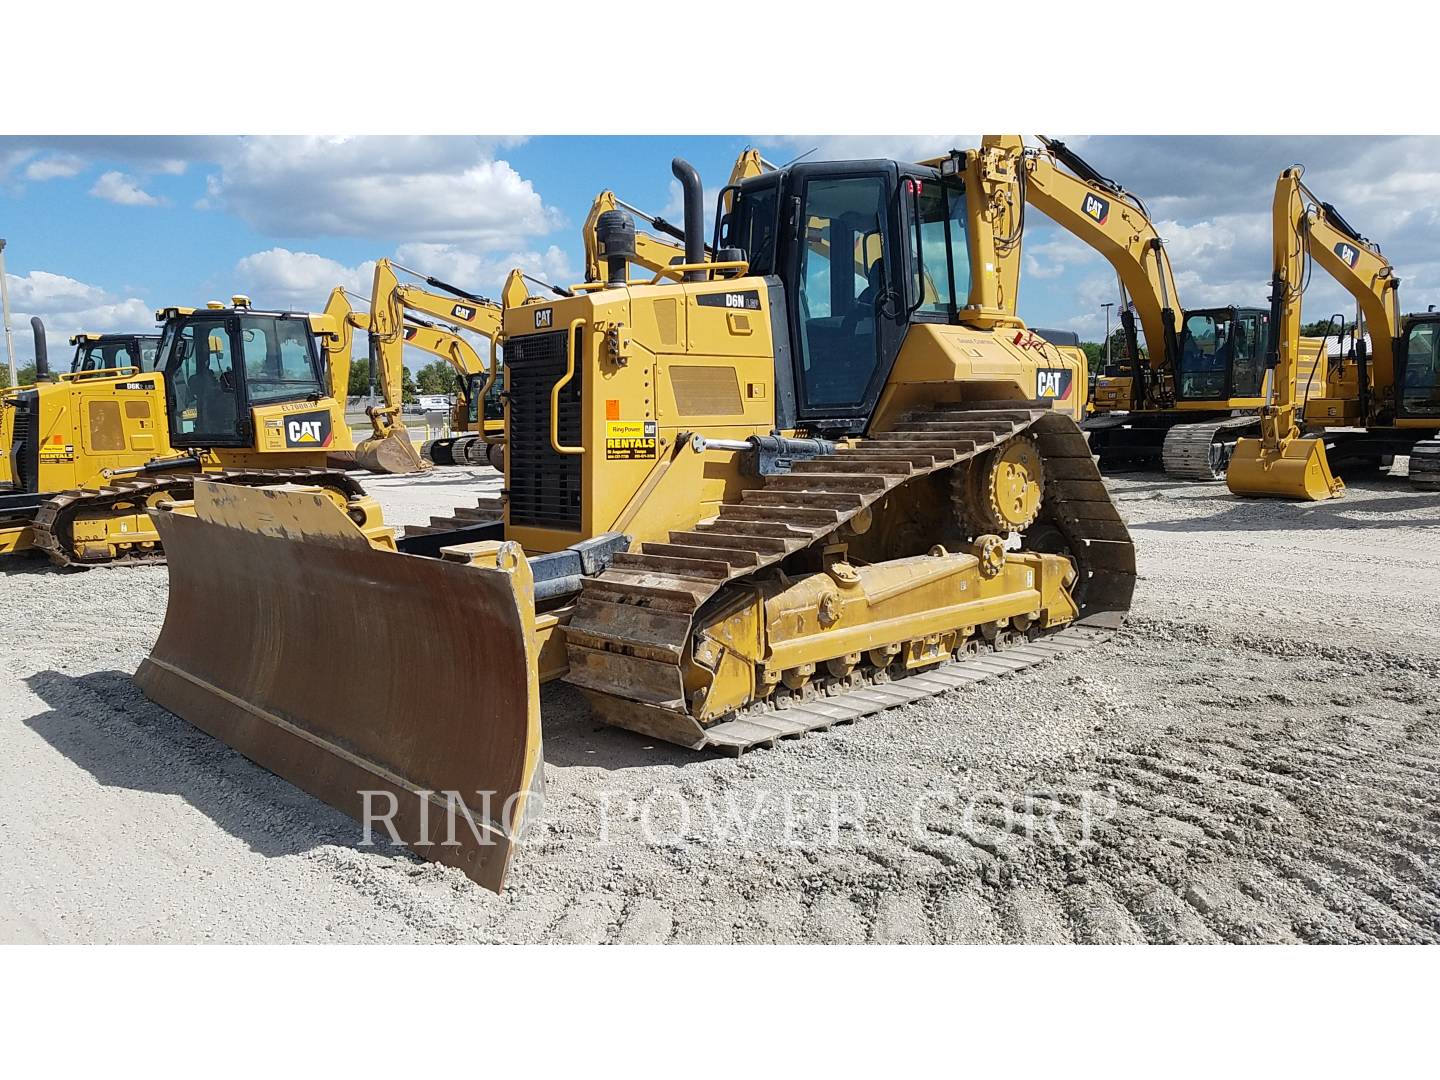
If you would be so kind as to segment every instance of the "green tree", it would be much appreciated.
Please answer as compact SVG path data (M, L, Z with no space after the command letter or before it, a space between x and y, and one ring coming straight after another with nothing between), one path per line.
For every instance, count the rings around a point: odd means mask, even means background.
M418 402L418 390L413 376L408 368L402 368L402 404L412 404Z
M453 368L443 360L437 359L417 370L415 380L420 393L430 395L450 394L456 391L456 379Z
M33 362L17 366L17 385L22 386L32 384L36 381L37 374L35 364ZM9 371L8 364L0 364L0 388L9 387Z
M352 357L352 365L350 370L347 394L352 397L360 397L369 394L369 365L367 356Z
M1102 368L1104 351L1103 344L1096 342L1081 342L1080 347L1085 354L1087 361L1087 369L1091 372L1097 372Z
M1301 336L1316 337L1328 336L1333 340L1337 335L1335 328L1336 324L1327 319L1304 324L1301 328ZM1345 322L1342 333L1348 333L1354 329L1353 323Z

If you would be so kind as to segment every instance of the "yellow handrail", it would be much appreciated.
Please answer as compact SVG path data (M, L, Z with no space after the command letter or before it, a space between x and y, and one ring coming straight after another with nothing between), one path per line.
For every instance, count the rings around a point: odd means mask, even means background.
M736 276L744 276L749 270L748 260L733 261L692 263L680 263L668 265L657 271L648 284L658 284L662 278L679 276L689 271L699 271L736 270Z
M567 366L565 375L552 386L550 416L550 441L553 451L562 455L580 455L586 452L584 447L576 447L562 446L559 441L558 424L559 400L560 393L573 378L575 373L575 358L578 329L584 325L585 318L576 318L571 320L567 337Z
M78 380L84 378L95 378L103 376L130 376L142 374L142 370L138 366L127 365L122 367L99 369L77 372L63 372L58 375L59 380L64 381Z

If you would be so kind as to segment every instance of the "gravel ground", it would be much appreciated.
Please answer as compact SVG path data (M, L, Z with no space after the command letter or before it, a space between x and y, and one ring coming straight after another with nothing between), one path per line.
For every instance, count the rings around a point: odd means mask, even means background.
M4 561L0 630L0 940L18 941L1035 942L1425 942L1440 939L1440 619L1440 496L1412 492L1398 477L1353 481L1344 501L1305 505L1231 500L1222 485L1182 485L1140 474L1110 481L1138 545L1142 576L1128 628L1088 653L736 759L700 756L597 725L568 687L545 689L547 819L517 857L505 896L487 894L459 874L387 848L359 847L359 826L144 700L129 678L159 631L167 593L163 567L63 575L24 558ZM441 469L416 480L367 478L393 522L418 522L499 486L490 470Z

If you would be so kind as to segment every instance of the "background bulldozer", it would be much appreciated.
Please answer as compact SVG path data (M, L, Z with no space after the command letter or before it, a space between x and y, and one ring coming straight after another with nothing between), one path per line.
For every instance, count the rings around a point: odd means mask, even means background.
M171 561L170 601L163 633L137 677L146 694L277 773L357 816L392 801L397 834L427 858L442 859L497 890L541 788L540 682L561 677L580 688L605 722L686 746L739 753L1071 652L1106 634L1131 605L1135 553L1076 424L1084 408L1084 368L1023 326L997 299L996 220L1016 197L1018 151L994 146L915 164L883 160L803 163L746 178L720 192L712 258L706 259L700 178L681 160L673 164L685 192L685 262L632 281L633 219L610 211L596 223L605 279L575 287L574 296L505 302L505 498L495 517L451 537L439 532L390 544L360 528L323 492L196 483L194 502L153 512ZM454 829L456 797L465 801L469 823Z

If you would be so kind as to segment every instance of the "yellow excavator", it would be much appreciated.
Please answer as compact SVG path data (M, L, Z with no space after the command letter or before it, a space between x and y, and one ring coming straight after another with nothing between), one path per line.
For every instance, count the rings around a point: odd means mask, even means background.
M394 439L392 471L415 471L429 463L445 465L465 463L499 465L503 441L503 426L499 398L503 361L498 350L503 304L434 277L420 273L386 259L379 259L374 272L368 317L356 314L351 321L368 332L372 365L380 372L389 372L389 384L384 386L386 405L371 412L377 439ZM403 347L409 344L445 361L455 370L459 390L450 425L459 435L427 442L417 455L406 436L402 447L398 443L402 429L397 421L401 406L400 380L403 373ZM487 362L458 331L477 333L491 341ZM397 269L421 279L430 289L398 281Z
M157 507L152 515L170 557L169 605L160 639L136 676L146 695L304 789L361 818L382 812L390 835L498 890L543 788L540 682L561 677L583 692L601 721L688 747L740 753L1067 655L1107 636L1128 611L1135 583L1134 549L1081 433L1084 372L1002 307L997 290L994 209L1018 182L1013 159L982 147L917 164L885 160L802 162L725 186L707 259L700 176L681 159L672 164L684 192L685 261L642 281L629 279L635 222L618 211L596 223L605 276L561 298L533 297L504 305L506 490L497 518L464 542L378 543L322 492L196 482L193 501ZM334 650L364 624L363 648Z
M1359 234L1332 205L1322 202L1302 183L1303 167L1297 165L1283 171L1277 180L1272 212L1273 239L1272 324L1277 331L1270 344L1268 363L1274 368L1275 401L1263 411L1263 436L1241 442L1227 479L1232 492L1244 495L1314 500L1340 496L1345 486L1332 475L1332 465L1380 464L1393 455L1410 454L1412 484L1426 489L1440 483L1440 371L1435 348L1440 316L1434 313L1401 317L1398 296L1400 280L1377 246ZM1302 301L1313 259L1356 299L1360 315L1353 332L1351 356L1341 355L1326 374L1322 396L1300 395L1298 388L1302 363L1297 347Z
M1167 251L1141 199L1101 173L1062 142L1041 137L1042 148L1024 148L1020 136L988 136L987 143L1022 155L1020 197L1103 256L1116 271L1122 300L1120 322L1130 362L1129 376L1101 375L1096 381L1093 416L1084 425L1102 468L1161 466L1172 477L1206 480L1222 477L1239 436L1258 432L1257 410L1266 402L1264 354L1270 312L1257 307L1230 306L1183 310ZM1017 211L1010 242L1000 244L1000 274L1008 283L1019 264L1024 212ZM1137 323L1147 345L1147 359L1141 361Z
M242 296L201 308L168 308L156 313L164 327L154 371L135 366L77 371L5 397L13 447L8 488L0 497L0 553L36 549L59 565L72 568L163 559L159 536L147 510L177 499L189 499L196 476L210 475L240 486L300 482L321 490L366 530L378 511L351 477L325 466L327 453L353 446L344 417L344 392L349 378L351 329L343 315L349 306L339 289L324 314L258 311Z

